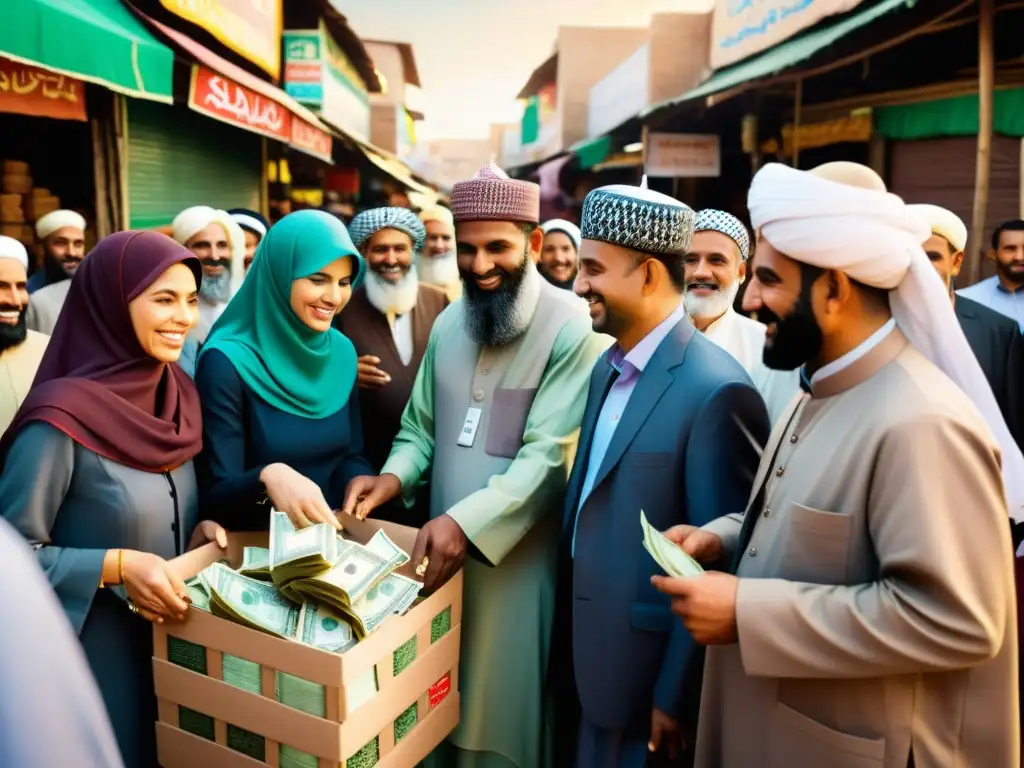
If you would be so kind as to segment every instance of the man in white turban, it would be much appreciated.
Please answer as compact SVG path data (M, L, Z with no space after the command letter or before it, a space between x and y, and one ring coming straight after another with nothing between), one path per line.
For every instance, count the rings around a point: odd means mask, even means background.
M204 341L210 330L240 285L245 275L245 236L238 224L226 211L213 209L207 206L194 206L179 213L172 223L173 238L197 255L203 266L203 277L200 289L200 321L191 334L201 345Z
M43 250L44 260L43 267L32 275L28 283L28 289L30 294L48 285L68 280L74 274L85 255L85 219L75 211L67 210L58 210L47 214L38 219L35 226L36 234Z
M0 435L6 430L28 393L46 348L49 337L28 329L26 322L26 312L30 299L27 287L27 275L28 257L24 245L15 239L0 235Z
M930 225L929 237L923 244L926 254L947 287L960 326L988 381L1005 420L1018 445L1024 447L1024 339L1016 322L1011 318L963 295L953 292L953 282L962 265L968 234L967 227L961 219L949 210L935 205L920 204L907 206L909 210L923 217ZM1024 534L1024 526L1019 531Z
M551 219L540 225L545 236L538 264L538 269L543 277L556 287L571 291L578 271L579 253L582 238L579 227L566 219Z
M445 292L450 303L462 297L462 284L456 258L454 221L452 211L439 205L423 210L420 214L420 219L425 226L426 234L424 245L418 254L417 265L420 282L435 286Z
M751 766L877 766L881 768L1020 765L1014 565L1007 519L1007 495L1019 515L1022 457L1010 438L986 381L956 321L946 290L922 249L928 227L866 167L834 162L808 173L772 163L755 174L747 202L758 238L754 274L743 305L768 323L765 362L777 367L802 367L808 393L794 401L765 446L747 510L698 528L678 527L667 534L700 562L732 558L731 573L709 571L692 579L653 578L697 642L708 645L695 764L699 768L747 768Z

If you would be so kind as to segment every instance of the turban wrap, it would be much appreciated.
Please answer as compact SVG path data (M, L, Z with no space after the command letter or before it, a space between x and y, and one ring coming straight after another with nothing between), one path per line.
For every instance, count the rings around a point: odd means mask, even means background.
M920 215L908 209L901 198L878 187L861 188L776 163L766 165L755 175L747 199L754 229L775 248L793 260L821 268L840 271L864 285L888 290L893 317L908 341L956 383L978 409L1001 450L1004 488L1010 513L1015 520L1024 520L1024 457L1009 432L990 387L960 327L949 296L921 245L930 235L930 226Z

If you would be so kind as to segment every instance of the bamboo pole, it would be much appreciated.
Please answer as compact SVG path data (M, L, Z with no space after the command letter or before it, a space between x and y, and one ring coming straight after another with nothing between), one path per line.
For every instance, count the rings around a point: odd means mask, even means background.
M993 132L994 70L993 32L994 0L979 0L978 32L979 36L979 125L976 160L976 177L973 214L967 259L967 273L968 285L976 283L980 279L981 267L981 256L985 233L990 181L992 136Z

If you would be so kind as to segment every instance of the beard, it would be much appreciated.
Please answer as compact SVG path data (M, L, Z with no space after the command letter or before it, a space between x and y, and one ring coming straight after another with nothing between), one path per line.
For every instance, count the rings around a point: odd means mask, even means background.
M733 304L740 288L740 280L734 280L730 286L724 289L716 284L693 281L687 284L684 300L688 315L692 318L717 319L726 313ZM707 296L690 295L690 289L696 287L705 287L712 288L714 292Z
M441 255L432 257L421 252L417 259L417 267L420 280L431 285L449 285L458 281L460 277L457 261L456 253L452 251Z
M997 261L997 271L1004 280L1010 283L1018 285L1024 283L1024 265L1016 263L1007 265Z
M8 305L0 306L0 311L20 311L18 320L16 324L12 325L5 323L0 323L0 353L23 343L27 337L26 313L27 307L20 307Z
M527 294L536 292L539 275L533 262L524 251L522 264L514 270L510 271L496 267L485 276L501 274L502 282L494 291L484 291L476 285L474 272L460 270L466 304L465 321L467 333L476 344L488 347L499 347L507 345L519 337L529 324L534 308L525 306Z
M230 267L226 265L219 275L209 276L204 274L199 289L199 294L207 303L216 304L225 304L231 299L231 274Z
M367 298L374 307L383 314L391 312L397 315L403 315L412 310L415 306L418 296L418 286L419 278L416 266L412 265L396 284L385 279L375 270L369 270L366 276L365 285Z
M767 325L775 324L775 332L770 344L767 341L763 353L763 362L767 367L777 370L794 370L802 366L819 354L823 343L823 334L813 312L810 299L810 282L805 277L798 300L794 306L785 316L780 318L766 306L762 306L757 312L757 320Z

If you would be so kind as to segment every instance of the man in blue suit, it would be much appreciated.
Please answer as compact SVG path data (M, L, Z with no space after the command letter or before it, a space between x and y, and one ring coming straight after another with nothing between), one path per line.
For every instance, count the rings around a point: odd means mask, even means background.
M588 301L594 330L612 335L618 342L599 359L592 376L577 455L567 491L562 541L561 604L571 612L571 653L574 682L580 708L575 764L580 768L642 768L646 765L681 765L695 724L703 656L681 624L673 619L668 598L653 588L649 578L660 570L642 547L640 510L661 531L681 523L699 525L745 507L770 424L766 406L739 362L694 330L683 305L683 261L693 233L694 212L684 204L646 188L617 185L592 191L583 203L580 269L573 289Z

